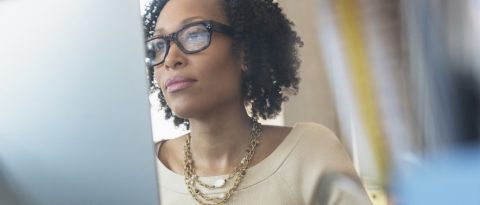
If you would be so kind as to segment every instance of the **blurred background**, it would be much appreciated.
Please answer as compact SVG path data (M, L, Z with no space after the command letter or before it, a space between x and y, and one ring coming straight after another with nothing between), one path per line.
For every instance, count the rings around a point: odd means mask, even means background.
M306 45L299 51L303 62L300 71L301 82L299 94L286 103L280 116L265 123L292 126L297 122L311 121L323 124L333 130L345 144L363 181L375 205L392 204L480 204L480 198L473 198L480 193L480 153L479 149L480 113L479 109L480 47L480 0L304 0L300 1L278 0L286 15L296 24L295 28ZM173 123L164 120L154 93L151 97L154 135L156 141L177 136L185 131L173 128ZM142 7L147 1L141 1Z

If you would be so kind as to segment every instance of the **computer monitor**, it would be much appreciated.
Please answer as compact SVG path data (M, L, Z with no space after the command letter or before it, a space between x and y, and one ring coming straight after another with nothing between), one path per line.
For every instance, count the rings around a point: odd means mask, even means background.
M0 0L0 204L45 205L159 205L159 195L149 110L148 89L144 59L144 42L139 5L138 1L94 0L69 1L57 0Z

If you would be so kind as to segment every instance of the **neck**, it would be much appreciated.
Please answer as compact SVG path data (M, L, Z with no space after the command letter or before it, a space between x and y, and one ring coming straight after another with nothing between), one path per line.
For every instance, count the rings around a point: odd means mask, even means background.
M250 131L252 127L252 123L242 104L239 108L235 109L227 108L222 110L218 110L207 116L200 118L190 118L191 140L191 147L192 157L195 162L195 166L198 175L203 176L229 174L238 163L245 153L245 148L248 144L250 137Z

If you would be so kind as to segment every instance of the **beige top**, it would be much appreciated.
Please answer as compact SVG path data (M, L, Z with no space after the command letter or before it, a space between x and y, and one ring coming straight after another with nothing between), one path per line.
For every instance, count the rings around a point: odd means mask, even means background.
M371 204L366 193L361 185L351 162L341 143L334 134L326 127L313 123L297 123L283 141L267 158L248 169L246 175L236 191L227 202L228 205L305 205L315 204L330 205L356 205ZM162 205L182 205L197 204L188 191L184 182L184 177L168 169L161 161L157 159L161 199ZM216 180L227 177L225 176L200 177L201 181L213 184ZM227 182L225 190L213 191L199 188L205 193L214 196L228 189L232 182Z

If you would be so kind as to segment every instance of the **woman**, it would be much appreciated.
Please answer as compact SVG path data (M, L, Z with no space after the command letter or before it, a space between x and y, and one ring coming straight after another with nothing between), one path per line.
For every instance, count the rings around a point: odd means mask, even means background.
M303 44L291 28L293 24L284 16L277 4L269 0L154 0L148 8L145 17L145 30L147 42L147 61L154 89L160 89L159 99L168 119L173 117L176 125L185 125L191 132L171 140L161 142L157 145L161 195L163 204L324 204L360 204L351 200L353 195L342 194L332 179L353 179L354 184L359 184L358 179L347 155L333 133L326 128L313 123L298 123L293 128L262 125L257 122L258 118L272 118L278 114L288 92L297 92L298 85L297 69L300 65L296 49Z

